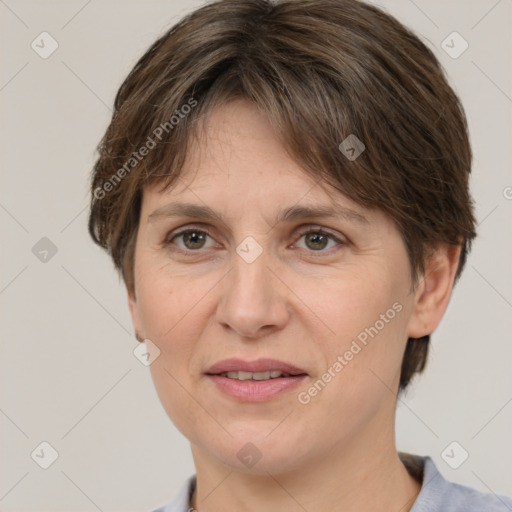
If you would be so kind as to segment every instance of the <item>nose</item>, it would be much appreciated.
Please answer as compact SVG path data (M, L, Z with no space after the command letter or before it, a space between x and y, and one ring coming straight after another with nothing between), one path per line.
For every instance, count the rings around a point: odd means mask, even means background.
M216 316L218 322L225 328L233 330L240 336L245 338L256 339L282 329L288 322L290 315L287 296L289 291L271 267L264 251L257 259L249 263L235 253L233 260L233 267L224 280L224 285L222 289L222 297L217 307Z

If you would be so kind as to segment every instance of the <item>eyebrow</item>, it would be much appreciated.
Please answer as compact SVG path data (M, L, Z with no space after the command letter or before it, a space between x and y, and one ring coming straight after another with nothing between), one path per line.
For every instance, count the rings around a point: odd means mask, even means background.
M319 205L315 206L292 206L282 210L277 214L276 223L291 221L309 218L330 218L351 221L363 225L368 225L369 221L365 216L354 210L341 205L333 206L328 206ZM152 223L162 218L177 217L187 217L196 218L202 220L214 220L222 223L224 220L220 214L208 206L189 203L172 202L159 208L148 215L148 222Z

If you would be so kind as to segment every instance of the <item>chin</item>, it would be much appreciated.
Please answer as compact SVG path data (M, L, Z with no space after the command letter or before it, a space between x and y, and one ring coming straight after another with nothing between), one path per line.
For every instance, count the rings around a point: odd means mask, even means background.
M306 446L288 432L267 434L273 429L265 429L264 434L260 431L254 435L249 434L252 429L245 429L244 433L235 434L231 437L226 435L221 442L213 446L211 437L204 441L209 444L205 447L210 455L229 468L238 472L256 475L278 474L296 469L301 465L301 461L305 458L305 450ZM300 453L297 447L300 446Z

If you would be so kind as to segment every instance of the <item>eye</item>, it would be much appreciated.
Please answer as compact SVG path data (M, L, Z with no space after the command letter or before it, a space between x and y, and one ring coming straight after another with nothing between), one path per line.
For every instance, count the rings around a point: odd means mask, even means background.
M207 231L200 229L192 228L188 228L177 233L173 233L164 241L164 245L167 246L174 244L175 239L181 240L184 246L177 245L179 250L186 251L191 251L208 248L205 244L206 239L211 237Z
M207 230L189 227L177 232L170 233L164 241L163 246L167 247L172 246L176 246L177 250L183 252L197 252L202 249L214 248L214 245L207 246L207 239L213 237ZM305 249L315 252L321 252L325 253L337 246L347 245L348 242L342 240L330 233L320 228L310 229L300 232L299 239L304 238L306 246L302 247L298 246L298 248ZM330 242L332 247L328 247Z
M346 245L347 242L341 240L332 234L325 231L321 229L308 229L307 231L303 231L299 236L305 240L306 248L311 250L315 252L330 252L324 250L329 244L329 242L335 244L327 249L331 249L337 245Z

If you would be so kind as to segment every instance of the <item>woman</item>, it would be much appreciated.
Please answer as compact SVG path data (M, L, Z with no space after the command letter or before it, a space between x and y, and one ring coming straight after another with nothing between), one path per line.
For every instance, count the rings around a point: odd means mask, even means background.
M445 481L430 458L396 452L394 421L397 396L425 366L430 335L440 323L476 233L472 201L468 188L471 154L464 112L432 52L399 22L374 6L350 0L285 0L281 2L220 0L194 11L153 44L119 88L113 119L100 145L93 176L90 233L110 253L125 282L137 340L145 342L155 388L170 419L190 441L196 471L173 501L156 512L265 510L487 511L512 510L512 500Z

